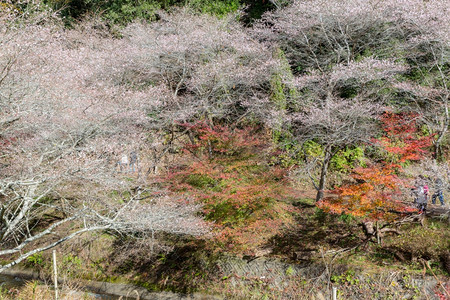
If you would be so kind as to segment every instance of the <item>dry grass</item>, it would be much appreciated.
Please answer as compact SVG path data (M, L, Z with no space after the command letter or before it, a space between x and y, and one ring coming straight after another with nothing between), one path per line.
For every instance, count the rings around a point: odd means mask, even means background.
M43 284L37 281L29 281L23 286L19 288L15 288L5 289L0 291L0 300L43 300L54 299L55 293L53 287L49 285ZM59 299L64 300L87 300L96 299L94 296L82 291L76 286L72 286L65 284L59 291Z

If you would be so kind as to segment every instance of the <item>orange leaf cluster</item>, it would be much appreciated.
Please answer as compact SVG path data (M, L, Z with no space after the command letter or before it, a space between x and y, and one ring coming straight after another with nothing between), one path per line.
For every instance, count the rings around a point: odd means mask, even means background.
M356 168L351 175L355 183L347 184L334 190L335 196L326 198L319 203L318 206L331 213L339 214L343 213L375 220L390 220L396 218L399 212L404 212L409 210L401 201L401 195L400 188L405 184L398 176L402 170L400 163L412 160L420 160L427 152L426 148L431 145L432 136L419 136L416 121L417 117L413 114L398 114L386 113L382 118L384 135L380 138L373 141L393 157L392 162L385 162L374 164L364 168Z

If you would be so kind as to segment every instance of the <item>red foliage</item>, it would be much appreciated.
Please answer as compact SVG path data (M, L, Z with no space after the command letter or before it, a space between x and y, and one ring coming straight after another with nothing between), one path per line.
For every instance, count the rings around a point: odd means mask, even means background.
M384 136L374 141L377 143L389 153L395 155L397 162L401 163L413 160L420 160L427 152L426 148L427 148L432 144L433 135L425 136L421 136L418 132L416 121L419 115L412 113L395 114L393 113L385 113L382 117Z
M256 146L262 146L264 141L258 138L254 133L257 129L249 127L242 129L237 128L233 130L226 126L215 125L211 127L204 122L198 122L194 124L186 123L179 123L177 124L188 129L196 135L197 139L194 143L187 143L184 145L184 149L190 151L194 151L203 155L208 154L210 157L215 154L235 155Z
M373 164L364 168L358 168L353 171L352 177L355 183L345 185L335 190L336 197L329 197L320 202L318 206L329 212L338 214L343 213L376 220L383 219L387 220L395 218L398 214L392 213L412 210L401 203L401 194L400 190L404 183L398 176L402 169L401 163L412 160L421 160L427 152L426 148L431 145L432 136L420 136L417 129L416 118L415 114L398 114L386 113L382 118L384 136L373 141L378 145L384 149L389 155L390 161L386 161L378 164Z
M204 123L198 123L194 125L182 124L190 129L195 138L194 143L186 144L184 148L190 157L185 165L171 171L165 181L170 183L170 188L174 193L187 195L204 204L204 215L207 220L214 221L215 227L215 243L223 249L230 251L241 251L250 254L269 237L277 233L280 228L290 222L291 211L290 206L279 200L291 193L286 177L286 170L278 167L270 166L267 162L264 154L268 149L265 137L254 128L238 129L232 129L220 126L209 127Z

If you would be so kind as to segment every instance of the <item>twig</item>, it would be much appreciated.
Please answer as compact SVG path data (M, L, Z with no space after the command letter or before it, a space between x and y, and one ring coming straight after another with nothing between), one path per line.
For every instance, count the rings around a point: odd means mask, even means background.
M434 277L437 281L439 285L444 291L447 295L449 297L450 297L450 293L447 290L443 285L441 280L438 279L438 278L433 271L430 265L429 266L429 261L426 261L422 259L421 261L424 265L424 266L428 267L428 268L431 272Z

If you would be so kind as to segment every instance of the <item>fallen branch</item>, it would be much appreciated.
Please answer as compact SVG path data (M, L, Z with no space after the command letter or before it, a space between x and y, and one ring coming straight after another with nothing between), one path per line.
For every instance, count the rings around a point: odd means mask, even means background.
M394 233L398 235L401 235L402 233L402 232L396 229L392 228L384 228L380 230L380 233L385 233L389 232Z
M447 294L448 297L450 297L450 293L447 290L442 283L442 281L438 279L438 278L435 274L430 266L429 261L427 261L423 259L420 260L424 266L424 268L427 267L430 271L434 277L437 281L439 286L444 290L445 294Z

